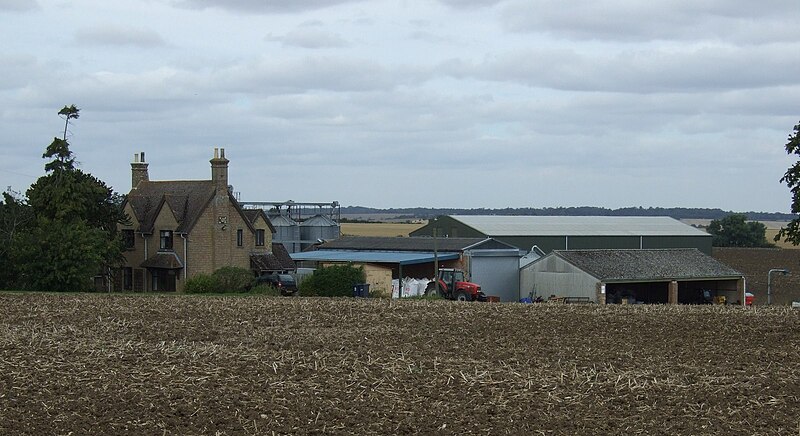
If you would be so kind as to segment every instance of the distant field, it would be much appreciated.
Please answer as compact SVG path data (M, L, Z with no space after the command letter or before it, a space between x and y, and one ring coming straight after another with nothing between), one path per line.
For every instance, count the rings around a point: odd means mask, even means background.
M796 249L800 247L784 242L774 242L774 238L780 228L785 226L789 223L785 221L759 221L766 226L766 230L765 235L768 242L773 243L779 248ZM707 227L712 220L705 219L682 219L681 221L687 224L695 226L700 226Z
M409 236L409 233L422 227L426 224L420 223L416 224L398 223L341 223L341 232L343 236L370 236L393 237L401 236L405 237Z
M778 229L768 228L765 233L767 241L774 243L777 247L791 249L798 249L799 247L783 241L777 242L774 241L774 238L778 232Z

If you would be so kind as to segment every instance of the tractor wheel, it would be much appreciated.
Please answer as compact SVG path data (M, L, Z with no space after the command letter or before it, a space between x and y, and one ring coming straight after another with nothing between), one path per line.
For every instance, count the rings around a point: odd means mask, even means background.
M430 282L427 286L425 290L425 296L429 296L433 297L442 295L441 289L437 290L435 282Z
M457 291L455 295L455 300L460 301L472 301L472 296L468 293L464 291Z

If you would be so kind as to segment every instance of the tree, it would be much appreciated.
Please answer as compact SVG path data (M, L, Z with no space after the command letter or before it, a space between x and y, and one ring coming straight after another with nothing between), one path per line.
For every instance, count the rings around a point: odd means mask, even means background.
M20 273L19 265L14 260L13 241L21 235L29 231L33 223L33 215L30 207L20 198L20 194L9 190L3 193L3 201L0 201L0 289L12 289L16 287Z
M127 217L121 208L122 198L97 178L76 168L74 155L70 150L66 135L70 120L78 119L79 109L73 105L66 106L58 113L65 118L64 138L55 138L41 157L52 159L45 166L46 175L39 178L27 191L28 202L34 218L31 230L14 238L14 256L19 268L19 277L28 289L60 291L77 291L91 289L91 277L101 274L108 275L112 267L119 265L122 259L122 242L117 230L117 224L127 222Z
M791 211L794 215L800 213L800 159L787 169L780 181L788 186L792 194ZM780 229L778 233L775 237L775 241L780 241L782 238L794 245L800 244L800 216L790 221L786 227ZM794 133L789 136L785 148L787 153L800 156L800 122L793 129Z
M300 295L307 296L323 296L327 297L346 296L353 296L353 285L365 282L366 278L363 266L355 267L349 264L346 265L335 265L317 269L312 275L305 278L300 285L299 289Z
M742 214L732 214L719 220L712 220L707 229L710 234L713 235L712 245L718 247L768 247L773 246L766 239L766 226L759 222L748 222L746 216Z

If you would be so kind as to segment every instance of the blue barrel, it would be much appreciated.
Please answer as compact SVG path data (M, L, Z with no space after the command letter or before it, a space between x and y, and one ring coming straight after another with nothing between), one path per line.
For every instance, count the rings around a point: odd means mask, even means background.
M353 297L365 298L369 297L369 284L355 284L353 290Z

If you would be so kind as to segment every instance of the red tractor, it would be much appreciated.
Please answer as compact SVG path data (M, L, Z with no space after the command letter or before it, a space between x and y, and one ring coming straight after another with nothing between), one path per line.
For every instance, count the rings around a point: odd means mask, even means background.
M480 285L466 281L464 271L451 268L441 268L438 272L438 295L450 300L467 301L487 301L487 297L481 290ZM426 287L425 295L437 295L436 281L430 281Z

